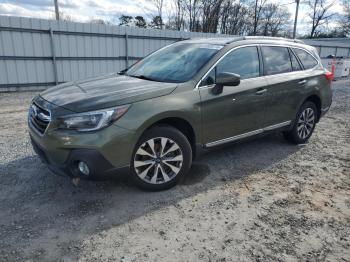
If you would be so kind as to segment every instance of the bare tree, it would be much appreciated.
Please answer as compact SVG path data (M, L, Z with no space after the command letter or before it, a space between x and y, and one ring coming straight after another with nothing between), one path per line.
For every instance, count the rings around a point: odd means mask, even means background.
M171 0L173 1L167 4L170 4L166 6L167 8L167 18L166 29L177 30L183 30L185 26L185 0Z
M133 19L135 20L135 25L136 27L145 28L147 27L147 24L145 18L142 16L137 16Z
M152 20L158 21L157 24L160 25L160 29L164 28L163 27L163 12L164 0L149 0L156 8L157 9L157 13L155 17L154 15L152 18Z
M75 22L77 21L73 16L62 11L59 11L59 20L64 21L71 22ZM55 14L52 18L52 19L56 19L56 18Z
M203 32L207 32L216 33L217 31L219 22L221 7L224 1L225 0L206 0L202 2L202 28Z
M340 26L342 30L345 35L349 35L350 33L350 2L347 0L343 0L342 4L344 12L344 16L343 14L340 20Z
M133 17L131 16L125 15L121 15L119 18L119 25L124 26L129 26L133 25Z
M308 0L308 4L311 10L308 14L308 15L311 20L312 24L310 36L312 38L316 36L319 32L319 28L323 26L324 24L328 23L331 18L335 15L335 13L331 13L329 9L334 5L334 2L329 3L327 0Z
M154 16L152 20L149 24L149 27L158 29L162 29L163 27L163 25L162 18L158 16Z
M107 25L111 25L113 24L109 21L103 19L97 18L91 18L89 22L93 24Z
M254 0L252 14L253 19L252 28L252 35L256 35L260 20L261 20L261 14L262 10L265 5L267 1L268 0Z
M205 0L184 0L183 2L183 6L185 9L186 13L188 16L188 27L189 31L200 31L199 20L199 15L202 8L201 3L202 2L207 1Z
M220 25L220 32L224 34L241 35L243 35L247 33L248 27L249 14L248 9L245 5L240 2L234 3L234 0L227 0L223 5L222 7Z
M284 35L286 32L288 28L288 23L289 25L291 15L286 8L281 7L278 5L274 3L270 3L268 4L262 8L261 13L261 21L259 27L258 25L259 32L257 33L266 36L277 36Z

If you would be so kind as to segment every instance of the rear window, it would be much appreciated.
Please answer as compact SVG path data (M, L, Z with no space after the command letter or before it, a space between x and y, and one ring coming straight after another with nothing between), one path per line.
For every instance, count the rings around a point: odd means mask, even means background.
M304 67L304 69L310 69L314 67L318 64L318 61L311 55L307 52L301 49L293 48L293 50L299 58Z
M288 50L286 47L275 47L263 46L262 49L264 64L264 70L266 75L271 75L289 72L293 71L292 70L292 66Z

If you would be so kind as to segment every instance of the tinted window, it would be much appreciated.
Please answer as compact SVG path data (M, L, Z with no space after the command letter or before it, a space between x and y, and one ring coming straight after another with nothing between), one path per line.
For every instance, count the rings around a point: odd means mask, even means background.
M264 66L265 74L268 75L290 72L292 71L291 61L289 55L288 49L285 47L269 47L265 46L261 48L263 49L262 50L264 62Z
M315 67L318 63L318 61L311 55L307 52L303 50L295 48L293 50L299 58L302 63L304 67L304 69L309 69Z
M145 78L156 81L167 82L184 82L189 80L223 47L220 45L184 43L178 43L167 47L148 56L137 63L127 70L126 75L136 77Z
M293 71L295 71L302 70L302 69L296 57L293 53L294 52L290 51L291 64L292 64Z
M241 79L253 78L259 76L259 58L258 54L257 47L244 47L233 51L227 55L218 63L216 71L217 75L223 72L228 72L238 74L241 76Z
M214 69L210 71L210 72L206 77L201 83L200 86L206 86L215 84L216 72L215 74L216 68L214 68Z

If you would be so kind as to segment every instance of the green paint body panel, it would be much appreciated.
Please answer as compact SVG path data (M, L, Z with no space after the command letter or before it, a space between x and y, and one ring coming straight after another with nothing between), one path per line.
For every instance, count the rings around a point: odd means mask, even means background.
M284 46L310 48L302 44L281 41L263 40L244 40L225 45L190 81L183 83L162 83L113 74L84 81L68 83L49 89L33 99L35 103L51 112L51 121L44 134L40 135L30 126L29 131L32 138L40 147L44 148L50 161L56 165L64 165L72 149L92 149L96 150L115 167L129 166L135 145L145 130L159 121L176 118L184 120L192 127L195 137L195 143L204 146L209 143L247 133L288 121L293 121L299 108L306 99L311 96L317 96L321 102L321 109L326 111L330 107L332 96L329 82L322 67L313 69L268 76L261 75L260 77L242 80L238 86L224 86L222 94L212 94L213 86L198 87L198 84L208 71L225 54L232 49L247 45L278 44ZM81 132L58 129L56 118L78 112L84 112L113 107L131 103L129 110L118 120L113 124L101 130L93 132ZM260 95L255 92L263 88L267 91ZM307 80L305 84L299 84L303 80Z

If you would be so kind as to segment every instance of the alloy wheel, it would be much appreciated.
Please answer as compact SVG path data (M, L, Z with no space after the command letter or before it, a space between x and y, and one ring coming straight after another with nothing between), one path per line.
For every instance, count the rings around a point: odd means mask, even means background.
M153 184L161 184L166 183L170 181L175 178L180 171L183 163L183 155L182 151L180 147L176 142L169 138L163 137L157 137L148 140L139 146L139 147L136 151L134 159L134 168L139 178L148 183Z
M311 133L314 127L315 123L315 113L313 109L308 107L301 113L297 123L297 130L298 136L302 139L304 139L308 137Z

